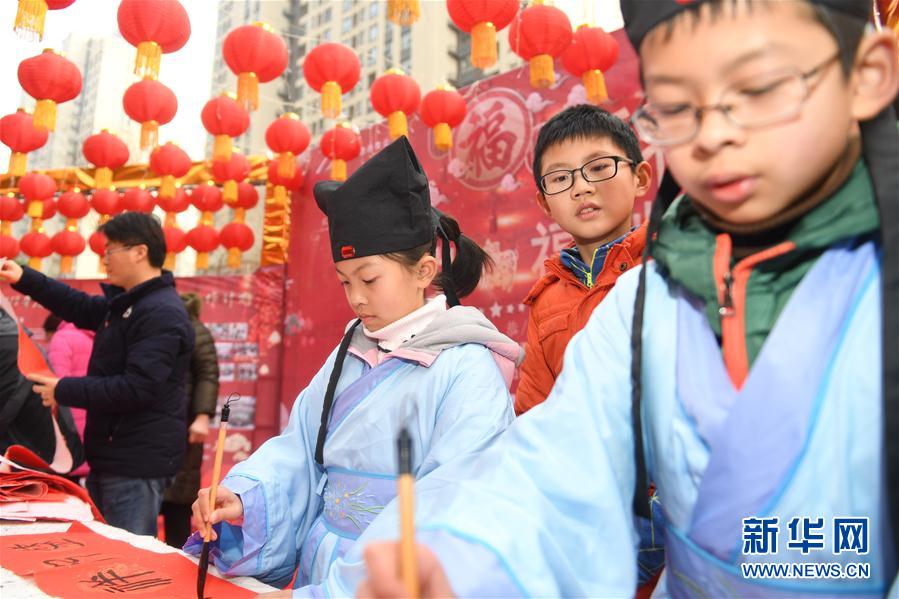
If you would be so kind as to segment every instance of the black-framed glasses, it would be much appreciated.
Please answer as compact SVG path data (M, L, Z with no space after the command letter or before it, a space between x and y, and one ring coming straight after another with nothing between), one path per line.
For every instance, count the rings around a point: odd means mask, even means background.
M579 171L584 181L596 183L616 177L620 163L625 163L634 168L635 162L625 157L611 155L594 158L578 168L570 170L566 169L555 170L542 176L539 181L539 185L542 192L547 195L552 195L564 192L572 187L575 181L574 174Z
M699 132L703 115L711 111L720 111L731 124L744 129L758 128L786 121L796 116L814 89L809 80L822 72L831 64L839 59L840 55L836 54L809 70L804 72L795 67L787 67L739 81L726 89L716 105L698 106L688 103L646 103L635 111L631 118L632 123L642 138L649 143L660 146L670 146L690 142Z

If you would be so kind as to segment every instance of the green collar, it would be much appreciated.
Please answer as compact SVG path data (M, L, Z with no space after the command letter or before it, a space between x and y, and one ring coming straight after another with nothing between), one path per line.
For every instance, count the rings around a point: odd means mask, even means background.
M702 219L686 196L680 196L663 216L657 240L653 249L653 256L670 278L706 301L717 302L717 289L712 268L717 233ZM812 251L816 256L820 251L843 241L875 232L879 227L879 215L875 200L872 182L864 162L860 158L847 181L831 197L799 219L782 241L792 241L797 248L791 253Z

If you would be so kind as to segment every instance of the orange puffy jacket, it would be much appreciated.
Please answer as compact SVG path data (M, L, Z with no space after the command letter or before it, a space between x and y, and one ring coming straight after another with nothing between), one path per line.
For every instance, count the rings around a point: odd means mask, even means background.
M520 373L521 377L516 393L515 411L518 416L545 400L562 368L564 350L574 334L584 327L596 306L611 290L619 276L640 262L646 239L646 229L645 224L632 232L620 243L613 246L608 252L601 272L592 288L586 288L568 268L563 265L557 253L545 261L546 274L535 284L523 302L530 307L526 352Z

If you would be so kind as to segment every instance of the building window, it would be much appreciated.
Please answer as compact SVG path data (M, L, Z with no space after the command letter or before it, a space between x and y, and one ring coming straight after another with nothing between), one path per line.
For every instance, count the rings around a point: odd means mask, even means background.
M330 41L331 39L331 32L330 28L323 30L321 34L321 40L324 41Z
M380 2L374 1L370 3L369 10L369 17L372 18L377 17L379 13L379 8Z
M372 46L368 48L366 55L366 62L367 66L371 67L376 65L377 59L377 47Z
M368 40L373 43L377 41L379 32L379 28L377 24L370 25Z
M343 11L348 11L351 9L352 5L352 0L344 0L343 3Z
M368 80L367 78L368 83L367 84L368 88L372 88L371 87L376 78L376 73L373 71L368 73Z
M345 16L342 21L341 32L344 34L348 33L351 29L352 25L352 20L349 16Z
M322 23L329 23L331 20L332 15L332 11L330 7L325 10L325 11L322 15Z

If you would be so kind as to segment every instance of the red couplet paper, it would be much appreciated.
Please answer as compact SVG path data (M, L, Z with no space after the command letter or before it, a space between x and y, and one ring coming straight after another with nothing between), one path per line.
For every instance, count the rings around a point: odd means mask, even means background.
M197 565L187 558L177 553L158 553L137 548L123 541L106 538L80 523L73 523L66 532L7 536L0 539L0 566L10 570L21 576L33 575L39 588L47 594L59 597L107 597L111 594L157 598L192 597L196 596ZM256 593L210 575L205 588L207 598L254 598Z

